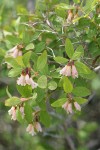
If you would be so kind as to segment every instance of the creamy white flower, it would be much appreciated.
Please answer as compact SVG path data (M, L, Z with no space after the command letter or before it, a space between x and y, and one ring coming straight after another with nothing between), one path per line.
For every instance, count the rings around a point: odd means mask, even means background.
M66 103L62 105L62 109L63 108L67 111L68 115L69 113L73 113L72 108L72 103L71 103L67 101Z
M27 73L27 75L23 76L25 75L22 75L18 78L17 83L19 85L23 86L27 85L31 85L33 90L35 88L39 85L38 84L34 82L32 78L31 79Z
M69 10L68 12L67 23L71 23L71 22L73 18L73 13Z
M25 115L24 112L24 107L22 105L19 110L20 110L22 117L23 119Z
M19 57L17 56L22 56L22 51L18 49L18 46L16 46L14 47L8 51L8 55L13 57L14 58Z
M60 74L64 75L65 76L71 76L71 66L67 65L61 70L60 69Z
M16 108L12 106L10 110L8 112L9 115L11 115L11 119L14 120L16 120Z
M21 74L22 75L18 78L17 83L18 85L25 86L26 84L25 76Z
M26 129L27 132L33 136L36 135L36 132L35 132L33 124L29 124L27 128Z
M78 73L76 68L75 65L72 65L72 77L74 78L78 78Z
M76 102L74 102L74 107L77 109L75 110L81 111L81 106Z
M39 122L35 122L34 127L38 132L42 132L42 128Z

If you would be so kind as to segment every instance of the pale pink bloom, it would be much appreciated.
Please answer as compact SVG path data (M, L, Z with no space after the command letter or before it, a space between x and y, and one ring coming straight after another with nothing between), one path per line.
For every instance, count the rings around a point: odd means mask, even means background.
M17 84L23 86L25 86L26 85L25 76L21 74L21 75L17 80Z
M11 114L11 119L14 120L18 119L16 117L16 108L12 106L10 110L8 112L10 116Z
M30 84L32 87L32 89L36 88L38 85L36 82L35 83L31 77L30 79L30 83L32 84Z
M24 112L24 107L23 108L21 105L20 110L21 113L23 119L25 115Z
M76 102L74 102L74 107L75 105L76 110L81 111L81 106Z
M71 22L73 18L73 13L70 11L69 11L67 19L67 23L71 23Z
M18 78L17 83L19 85L23 86L27 85L31 85L33 90L35 88L39 85L38 84L34 82L32 78L31 79L27 73L27 75L23 76L25 75L22 75Z
M18 54L18 56L22 56L22 51L19 51Z
M73 113L72 108L72 103L68 102L67 102L66 103L62 105L62 109L63 108L67 111L68 115L69 113Z
M8 51L9 56L13 56L11 57L15 58L19 56L22 56L22 50L21 52L18 48L18 46L16 46L14 47Z
M78 73L76 69L75 65L72 65L72 77L74 78L78 78Z
M60 74L67 76L71 76L71 66L67 65L61 70L60 69Z
M34 127L37 131L38 132L42 132L42 128L39 122L35 122Z
M36 132L35 132L33 124L29 124L27 128L26 129L27 132L33 136L36 135Z

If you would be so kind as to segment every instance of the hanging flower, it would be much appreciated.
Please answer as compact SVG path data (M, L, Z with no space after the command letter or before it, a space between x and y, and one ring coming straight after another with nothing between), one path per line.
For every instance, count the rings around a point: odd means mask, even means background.
M69 62L65 67L60 70L60 74L66 76L71 76L75 79L76 78L78 78L78 73L76 68L74 64L74 62Z
M34 127L37 131L38 132L42 132L42 128L39 122L35 122Z
M78 73L76 69L75 65L72 65L72 77L75 78L73 79L78 78Z
M41 126L39 122L35 122L34 124L29 124L27 128L26 129L27 132L33 136L36 135L36 132L42 132L42 130Z
M62 109L63 107L64 109L68 114L71 113L72 114L73 113L72 108L72 103L68 101L66 103L62 105Z
M34 82L32 78L31 79L27 73L26 75L20 74L22 75L18 78L17 83L19 85L23 86L27 85L31 85L33 90L35 88L39 85L38 84Z
M33 124L29 124L27 128L26 129L27 132L33 136L36 135L36 132L35 132Z
M67 23L71 23L73 18L73 15L72 10L68 10L68 12Z
M14 58L19 57L17 56L22 56L22 51L19 49L24 48L20 45L18 45L14 47L8 51L8 55L13 57Z
M22 117L23 119L25 115L24 112L24 107L22 105L19 109L21 113Z
M71 66L70 65L66 65L61 71L60 69L60 74L67 76L71 76Z
M11 119L14 120L16 120L16 108L12 106L10 110L8 112L9 115L11 115Z
M81 107L75 100L74 105L75 109L76 107L76 110L81 111Z

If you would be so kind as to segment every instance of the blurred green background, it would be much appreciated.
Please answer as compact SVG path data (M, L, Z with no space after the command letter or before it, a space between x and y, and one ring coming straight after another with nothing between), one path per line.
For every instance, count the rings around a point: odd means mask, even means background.
M99 95L100 89L100 78L99 76L92 81L92 87L94 91L93 95L91 95L90 100L90 102L85 106L83 106L83 110L81 114L79 114L72 116L68 116L67 117L66 112L64 116L58 111L58 113L52 114L55 123L52 123L50 127L48 128L44 128L43 126L43 133L33 137L26 133L26 127L25 127L17 122L12 122L7 112L9 108L5 107L4 105L4 101L7 97L6 90L7 86L9 86L9 90L12 95L18 95L15 90L15 81L7 77L6 65L1 65L0 66L0 150L54 150L100 150L100 93ZM35 5L35 1L31 0L26 0L22 1L18 0L0 0L0 46L1 48L6 50L10 48L9 47L10 43L5 39L4 38L4 34L8 34L8 35L16 28L15 23L17 16L21 12L26 12L26 13L34 11ZM3 58L0 54L0 64L2 61L2 64L3 64L2 59Z

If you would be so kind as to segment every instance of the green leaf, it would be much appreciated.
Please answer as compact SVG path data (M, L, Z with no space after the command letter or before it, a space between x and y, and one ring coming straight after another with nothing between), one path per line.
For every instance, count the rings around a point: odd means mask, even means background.
M78 96L85 97L91 94L90 90L85 87L75 87L72 92L74 95Z
M19 66L20 65L21 67L25 67L25 66L23 62L22 56L19 56L16 58L15 59Z
M19 68L21 66L17 63L16 59L15 59L11 57L6 57L5 60L5 62L9 64L11 67L15 68Z
M73 9L75 8L71 5L67 5L66 3L61 3L55 6L58 8L62 8L66 10Z
M6 52L6 51L0 48L0 56L5 56Z
M67 98L63 98L59 99L51 104L51 106L56 107L61 107L67 100Z
M47 62L47 52L45 51L41 54L42 55L38 57L37 64L37 70L41 71L45 66Z
M83 104L87 102L88 100L84 98L78 97L74 97L74 100L80 104Z
M35 44L31 43L27 45L25 49L27 50L31 50L34 49L34 45Z
M68 39L66 39L65 45L65 49L67 54L69 58L73 58L72 57L74 53L74 49L72 44L70 40Z
M80 1L80 0L73 0L75 4L76 2L76 4L81 2Z
M64 77L63 80L63 88L66 93L71 93L73 89L73 86L70 80L66 77Z
M57 83L54 81L50 81L48 84L48 89L53 90L55 90L57 87Z
M28 123L31 123L33 119L32 113L33 113L31 106L27 103L25 103L24 110L25 115L25 119L26 119Z
M80 76L84 78L91 79L92 79L96 76L95 72L89 69L88 66L87 66L81 62L75 62L75 65Z
M32 52L30 51L26 53L23 55L23 61L25 66L28 66L29 62L29 61L31 57Z
M35 48L35 51L38 53L44 50L45 48L45 43L43 42L41 42L37 44Z
M49 127L51 122L51 118L47 111L41 111L40 114L40 122L41 122L47 127Z
M76 60L83 56L84 54L84 50L82 46L81 45L79 46L78 47L74 53L72 57L72 60Z
M91 70L87 67L89 66L87 66L81 62L75 62L75 65L78 71L78 73L83 74L81 73L86 74L90 74L91 72Z
M17 85L17 89L20 94L24 97L30 97L32 93L32 87L29 85L23 86Z
M6 38L9 42L10 41L11 44L16 45L22 42L20 38L16 36L8 35L7 34Z
M20 73L21 75L22 69L23 68L13 68L15 69L11 69L8 74L9 77L15 77L19 75Z
M19 98L15 97L12 97L10 98L5 101L5 106L15 106L21 103L21 100Z
M42 75L38 80L37 82L39 87L44 89L45 88L47 87L47 77L44 75Z
M36 102L39 103L42 101L42 102L46 100L44 100L45 93L44 89L42 89L38 87L36 90L37 96Z
M22 115L19 109L17 107L16 116L18 121L22 124L26 121L24 120L26 119L22 118Z
M64 63L68 62L68 59L58 56L59 57L54 57L54 60L58 63Z

